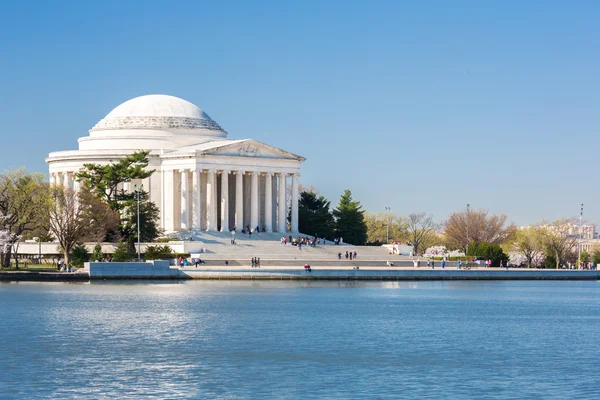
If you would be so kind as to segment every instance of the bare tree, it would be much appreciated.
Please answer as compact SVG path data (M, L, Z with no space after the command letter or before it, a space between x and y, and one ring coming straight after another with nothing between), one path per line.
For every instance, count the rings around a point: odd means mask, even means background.
M437 238L436 230L439 228L438 224L434 221L432 216L423 212L421 213L411 213L406 219L406 226L408 237L413 245L415 255L419 255L423 251L436 242Z
M87 190L83 190L79 193L74 191L70 188L63 188L59 186L51 187L52 205L49 210L49 218L50 230L58 241L59 245L63 252L65 262L69 263L71 250L85 235L94 234L103 237L106 232L107 227L105 224L112 214L117 219L116 213L112 211L108 205L89 193Z
M389 238L390 242L401 241L405 240L407 236L406 231L406 221L401 217L396 215L384 213L365 213L364 219L367 229L368 242L378 242L385 243L389 233Z
M484 210L479 210L475 211L469 210L452 213L445 225L444 233L450 247L466 251L467 245L471 242L479 243L484 242L497 244L501 244L511 238L516 229L513 224L506 226L507 215L494 215L488 216L488 211Z
M543 240L547 250L549 252L554 256L557 270L568 258L572 258L577 248L577 236L572 234L571 233L571 228L574 223L574 220L563 219L544 226Z

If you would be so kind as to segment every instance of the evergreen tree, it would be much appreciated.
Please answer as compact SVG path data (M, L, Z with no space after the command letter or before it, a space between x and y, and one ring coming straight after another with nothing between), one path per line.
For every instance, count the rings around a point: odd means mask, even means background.
M343 238L344 242L356 245L364 245L367 240L367 227L364 218L364 211L359 202L352 199L351 192L350 190L345 190L344 194L342 195L338 206L333 212L336 224L336 235Z
M92 255L90 259L93 261L100 261L102 260L104 256L102 252L102 247L100 244L96 244Z
M163 233L158 224L160 213L159 209L153 202L149 201L148 193L141 190L140 195L139 220L140 224L140 242L151 242ZM138 221L137 216L137 200L128 200L123 210L123 214L121 220L121 228L120 233L123 241L129 246L130 250L133 250L137 241L137 225Z
M131 261L133 260L135 256L134 255L126 244L120 241L113 255L113 261L116 262L126 262Z
M71 249L70 256L70 261L73 266L78 267L82 267L85 262L89 261L89 254L86 247L83 243L78 243Z
M299 216L299 231L308 235L316 235L317 237L333 239L335 224L333 216L330 212L330 202L323 196L317 197L316 193L308 191L302 191L300 196L298 212Z

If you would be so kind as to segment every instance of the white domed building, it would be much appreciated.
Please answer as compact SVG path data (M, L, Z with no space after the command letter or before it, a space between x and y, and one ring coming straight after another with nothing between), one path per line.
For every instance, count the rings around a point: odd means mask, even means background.
M51 152L46 160L49 166L50 182L78 190L80 183L75 181L75 174L87 163L110 163L139 150L150 150L149 168L156 170L149 178L124 184L122 190L133 191L133 185L141 185L161 211L161 226L168 233L183 231L240 231L248 225L253 231L257 226L268 232L286 232L287 206L286 187L291 185L291 231L298 232L298 178L304 158L252 139L232 140L227 138L227 132L198 107L183 99L165 95L146 95L129 100L115 108L91 129L88 136L78 138L79 150Z

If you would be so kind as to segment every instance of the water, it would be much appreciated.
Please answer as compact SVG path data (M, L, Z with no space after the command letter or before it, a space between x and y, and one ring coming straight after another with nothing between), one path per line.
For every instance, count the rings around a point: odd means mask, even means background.
M600 399L600 282L490 282L356 283L195 282L177 283L116 283L86 284L22 283L0 284L0 398L76 398L83 399L122 398L292 398L491 398Z

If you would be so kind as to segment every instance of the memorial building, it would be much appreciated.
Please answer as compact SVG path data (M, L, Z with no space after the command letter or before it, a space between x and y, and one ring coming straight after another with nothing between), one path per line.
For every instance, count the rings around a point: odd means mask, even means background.
M146 95L129 100L112 110L89 131L89 136L78 138L78 150L52 152L46 160L49 166L50 183L63 185L78 190L81 184L75 180L75 174L87 163L110 163L139 150L150 150L149 168L156 170L150 178L123 184L122 190L133 191L135 185L142 185L152 201L160 208L160 226L168 233L183 231L240 231L249 226L253 232L258 227L262 232L298 232L298 179L303 157L252 139L229 139L226 131L197 106L183 99L166 95ZM291 223L288 227L287 216L291 210Z

